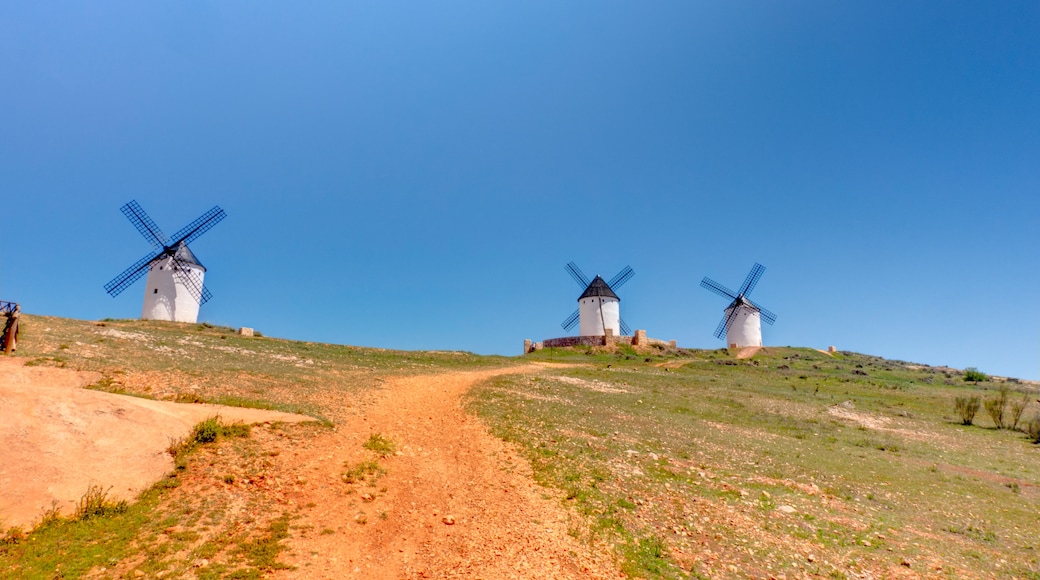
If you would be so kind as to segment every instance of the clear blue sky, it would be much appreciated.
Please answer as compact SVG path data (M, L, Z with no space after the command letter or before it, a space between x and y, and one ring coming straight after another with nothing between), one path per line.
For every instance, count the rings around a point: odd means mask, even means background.
M113 300L101 287L150 248L117 209L135 198L169 234L218 203L230 216L191 247L209 270L206 281L214 295L200 319L290 338L407 349L455 349L517 355L523 339L557 337L580 292L562 268L573 259L590 275L610 276L629 263L637 274L621 291L622 316L634 327L690 347L722 347L712 336L725 302L697 286L703 275L735 288L756 260L768 268L752 297L778 315L776 326L763 328L766 344L843 349L1040 380L1040 3L1034 2L409 2L0 2L0 188L6 221L0 243L0 295L34 313L91 319L140 315L143 281Z

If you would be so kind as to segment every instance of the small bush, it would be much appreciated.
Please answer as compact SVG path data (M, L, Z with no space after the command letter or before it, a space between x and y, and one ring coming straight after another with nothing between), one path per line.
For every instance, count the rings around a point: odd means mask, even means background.
M976 384L981 381L982 383L990 378L986 374L974 367L968 367L964 373L964 381L969 382L973 382Z
M1006 412L1008 397L1008 386L1001 385L997 396L986 400L985 407L995 426L999 429L1006 428Z
M1016 430L1026 407L1029 401L1027 396L1024 396L1020 399L1011 401L1008 406L1008 415L1009 429Z
M1040 413L1037 413L1026 425L1026 432L1030 439L1035 443L1040 444Z
M221 426L218 417L212 417L196 425L193 429L190 440L198 444L210 443L216 441L221 433Z
M976 395L967 397L956 397L955 402L955 409L959 416L963 425L972 425L975 416L981 405L980 397Z

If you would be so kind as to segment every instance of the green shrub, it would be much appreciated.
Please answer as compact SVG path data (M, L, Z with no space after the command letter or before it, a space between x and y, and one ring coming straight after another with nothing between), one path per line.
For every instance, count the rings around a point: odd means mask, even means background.
M975 395L966 397L956 397L955 402L955 410L959 415L963 425L972 425L975 416L981 405L981 401L979 396Z
M196 425L193 429L190 439L197 444L211 443L217 440L221 433L221 426L218 417L212 417Z
M973 382L977 385L979 381L983 382L989 379L989 376L974 367L968 367L964 373L964 381L969 382Z

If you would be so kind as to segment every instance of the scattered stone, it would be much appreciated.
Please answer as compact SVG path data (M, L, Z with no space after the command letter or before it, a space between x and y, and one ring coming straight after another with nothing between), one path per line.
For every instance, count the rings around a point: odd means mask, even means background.
M855 407L854 403L850 400L847 400L839 404L840 407L847 409L854 409Z
M207 566L209 563L207 559L200 559L195 561L194 566L194 567L199 568Z
M367 492L360 494L360 499L364 502L371 502L375 500L377 498L372 494Z
M795 513L796 511L797 510L793 507L788 505L781 505L776 508L776 509L784 513L791 514Z
M453 515L447 515L442 518L442 522L446 525L454 525L456 521Z
M811 553L807 555L807 561L811 563L815 561L815 555Z
M144 577L146 574L142 571L139 569L135 569L133 573L134 577Z
M901 565L909 568L910 566L911 568L911 562L908 560L904 558L901 561Z

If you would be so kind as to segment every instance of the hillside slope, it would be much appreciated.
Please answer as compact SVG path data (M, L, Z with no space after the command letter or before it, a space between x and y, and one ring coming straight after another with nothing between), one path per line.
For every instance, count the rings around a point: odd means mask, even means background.
M96 372L101 377L91 388L175 401L221 403L306 413L321 423L254 429L250 436L201 447L184 465L122 514L43 526L26 540L15 529L0 548L3 577L63 576L284 577L542 577L603 577L686 578L1040 577L1035 530L1040 497L1040 450L1021 431L1036 414L1036 386L1019 382L968 384L958 372L844 352L833 356L808 349L770 348L742 361L723 351L548 350L519 359L450 352L405 352L237 336L227 328L134 321L91 322L26 315L18 353L32 364ZM1000 387L1009 387L1006 414L1025 401L1016 429L995 429L985 409L966 427L954 411L955 397L995 398Z

